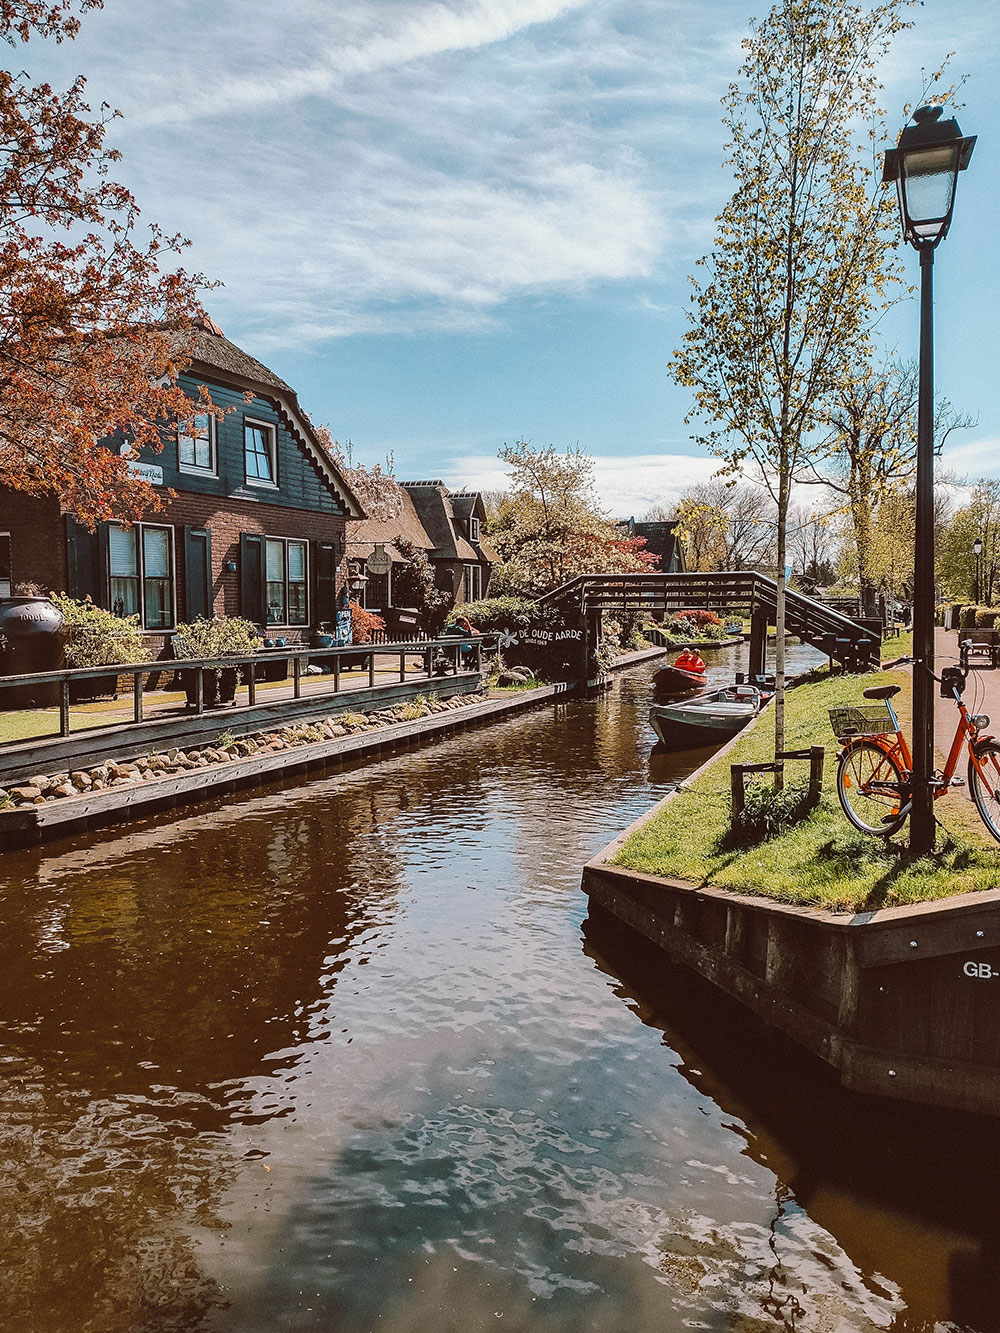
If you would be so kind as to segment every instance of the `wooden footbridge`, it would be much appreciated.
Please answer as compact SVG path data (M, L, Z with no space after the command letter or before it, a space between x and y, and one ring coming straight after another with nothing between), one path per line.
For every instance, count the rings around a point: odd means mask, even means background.
M750 619L749 677L764 674L767 627L775 623L777 603L777 582L753 571L697 573L649 573L580 576L544 595L539 601L578 611L590 625L592 613L638 610L668 616L682 610L709 609L724 617L737 616ZM785 631L811 644L848 672L867 671L878 664L881 643L879 629L869 621L859 621L797 591L785 589Z

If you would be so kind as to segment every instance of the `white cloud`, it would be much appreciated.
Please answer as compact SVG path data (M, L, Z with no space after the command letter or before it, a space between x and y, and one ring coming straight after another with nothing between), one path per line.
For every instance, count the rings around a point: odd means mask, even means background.
M972 482L981 477L991 478L1000 476L1000 439L968 441L950 445L946 444L941 456L940 467L962 478L968 477Z
M612 518L639 517L655 504L671 507L697 484L708 480L721 466L721 461L706 454L652 453L622 458L605 455L593 455L595 470L595 489L601 505ZM460 455L452 459L441 472L441 478L452 488L467 486L482 490L502 490L509 485L508 472L494 455Z

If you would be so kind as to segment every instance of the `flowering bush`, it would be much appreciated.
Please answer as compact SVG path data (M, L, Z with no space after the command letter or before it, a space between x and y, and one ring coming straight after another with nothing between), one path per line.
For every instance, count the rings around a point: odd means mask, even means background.
M687 621L699 628L707 628L711 626L722 626L722 621L714 612L702 609L693 609L678 611L673 619Z
M257 652L261 645L261 639L256 626L249 620L239 617L214 617L210 619L200 617L189 623L182 623L177 626L172 645L175 659L211 659L232 656L248 656Z
M67 668L87 668L123 665L147 660L148 655L137 615L121 617L95 605L88 599L78 600L61 593L51 593L50 599L63 615L66 634L65 657Z
M349 607L351 612L352 632L353 644L363 644L371 642L373 633L385 630L385 622L382 617L368 611L355 601L349 601Z

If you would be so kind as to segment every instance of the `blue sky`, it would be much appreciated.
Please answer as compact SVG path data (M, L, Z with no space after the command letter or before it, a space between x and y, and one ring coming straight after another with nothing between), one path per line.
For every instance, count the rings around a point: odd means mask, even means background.
M104 99L124 113L111 132L124 157L117 174L133 189L146 217L192 238L187 263L226 284L207 303L227 334L290 381L308 412L369 463L393 453L399 478L439 476L452 484L500 485L499 446L521 437L562 449L578 444L596 459L600 498L618 516L671 500L718 465L688 439L688 392L672 385L665 367L683 329L688 275L712 241L714 218L728 196L719 101L739 64L747 21L766 7L737 0L282 0L106 0L104 10L86 16L78 41L57 47L34 41L19 55L32 75L64 83L82 71L93 106ZM1000 5L979 0L925 0L883 69L890 127L902 124L896 109L920 96L921 72L954 50L952 69L967 76L959 117L963 132L981 136L962 182L952 232L937 254L937 388L980 423L957 441L945 463L968 475L1000 474L995 317L1000 301L994 216L1000 131ZM912 303L894 312L886 330L904 356L916 355L918 314Z

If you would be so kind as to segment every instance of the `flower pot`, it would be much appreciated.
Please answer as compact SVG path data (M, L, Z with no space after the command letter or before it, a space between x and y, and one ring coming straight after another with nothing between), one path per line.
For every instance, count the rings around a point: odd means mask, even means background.
M238 668L232 667L219 670L207 670L202 673L203 683L203 704L205 708L213 708L230 704L234 701L238 678ZM188 706L197 707L197 671L190 669L180 671L182 684L185 690Z

